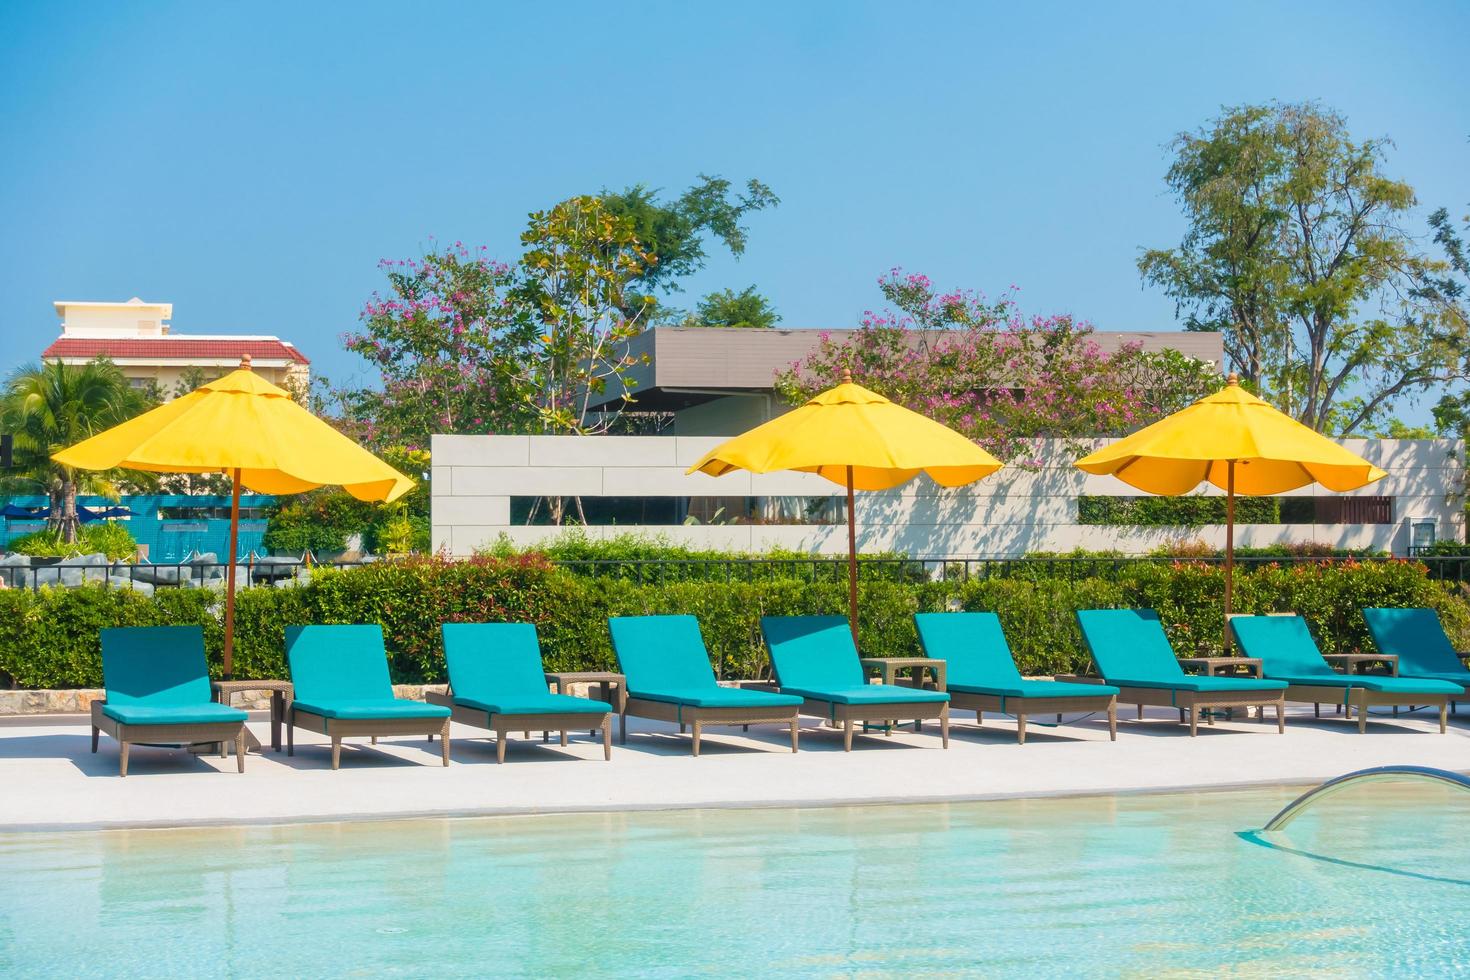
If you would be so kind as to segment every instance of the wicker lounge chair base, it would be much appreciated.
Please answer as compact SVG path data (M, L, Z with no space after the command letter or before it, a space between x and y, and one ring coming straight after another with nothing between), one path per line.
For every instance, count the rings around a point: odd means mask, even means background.
M1366 733L1369 707L1382 706L1394 707L1417 706L1439 707L1439 729L1441 734L1446 733L1449 704L1448 695L1421 694L1409 695L1404 693L1371 691L1363 688L1350 688L1345 692L1343 687L1303 685L1292 685L1287 688L1286 699L1296 702L1321 703L1335 703L1348 706L1347 720L1351 720L1351 708L1357 708L1358 733Z
M104 701L93 701L91 707L91 752L97 753L100 733L106 733L118 741L120 746L119 775L125 778L128 769L130 746L136 744L162 746L218 745L218 751L221 758L227 757L227 745L233 741L237 757L237 771L243 773L245 761L245 727L243 722L232 722L200 724L150 725L128 725L103 714Z
M705 726L745 726L764 723L789 725L792 752L798 752L799 722L797 705L773 707L769 709L701 707L628 697L623 713L621 741L626 744L626 715L678 723L683 728L687 723L692 729L692 752L695 757L699 756L702 733Z
M917 725L925 720L936 719L940 722L942 745L946 750L949 746L949 702L884 702L857 704L845 704L806 698L801 707L802 713L820 717L842 726L844 739L844 751L851 751L856 724L877 722L886 725L896 721L913 720Z
M1187 720L1192 738L1197 735L1197 726L1201 713L1213 709L1223 709L1261 707L1264 720L1264 709L1269 706L1275 708L1278 733L1284 733L1284 692L1277 692L1276 698L1264 698L1261 691L1219 692L1193 692L1175 689L1131 687L1113 682L1119 689L1118 701L1137 704L1139 719L1144 705L1178 708L1181 714L1181 723ZM1212 725L1214 719L1206 715L1206 723Z
M293 707L288 709L287 730L287 754L294 757L294 728L299 727L307 731L328 735L331 739L333 771L339 769L341 742L344 737L372 736L374 740L381 735L440 735L442 764L447 767L450 760L449 734L451 718L411 718L348 719L328 718Z
M1049 698L1002 697L950 689L951 707L976 711L977 724L983 725L984 711L1013 715L1017 720L1017 744L1025 744L1028 714L1056 714L1060 720L1062 714L1106 711L1111 741L1117 741L1116 696L1073 696Z
M529 740L531 732L560 732L560 745L567 746L570 732L587 728L590 720L601 731L605 760L611 760L612 742L611 712L602 713L600 723L596 714L576 712L557 714L498 714L492 716L489 712L455 703L453 694L426 691L425 700L429 703L450 708L452 721L468 726L495 732L498 763L504 763L509 732L522 731ZM434 734L428 736L431 742Z

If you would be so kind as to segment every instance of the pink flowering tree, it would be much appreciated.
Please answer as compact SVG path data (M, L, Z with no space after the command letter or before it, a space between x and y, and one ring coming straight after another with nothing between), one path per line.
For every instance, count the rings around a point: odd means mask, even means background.
M866 311L858 330L840 340L825 334L814 352L778 375L774 386L782 399L795 405L840 381L844 370L851 370L854 380L975 440L1003 460L1024 467L1039 467L1041 440L1062 438L1075 456L1086 452L1092 437L1125 434L1182 407L1220 386L1216 367L1174 352L1145 352L1136 344L1108 353L1097 344L1090 325L1066 315L1027 316L1018 311L1013 288L994 301L972 290L937 291L927 277L893 269L877 283L889 306L879 311Z
M397 445L426 448L432 432L466 434L524 431L536 416L527 399L521 354L534 339L536 324L524 304L514 302L515 270L489 258L483 247L473 250L458 242L417 259L379 262L390 287L386 294L375 293L360 312L361 330L343 336L344 346L365 358L380 374L382 388L339 392L344 420L374 446Z

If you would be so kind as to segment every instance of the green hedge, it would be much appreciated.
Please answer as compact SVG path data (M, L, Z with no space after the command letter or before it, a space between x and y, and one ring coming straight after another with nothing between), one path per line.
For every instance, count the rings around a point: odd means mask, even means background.
M591 579L554 568L538 556L456 562L419 558L343 570L318 570L311 582L295 588L248 588L238 594L236 676L284 676L283 629L290 624L377 622L386 630L394 679L407 684L444 679L438 627L443 621L527 620L538 624L548 669L595 669L613 665L605 620L610 615L687 612L698 616L716 668L725 677L763 677L769 670L758 629L761 615L842 614L847 603L844 583L810 583L793 578L743 584L691 581L645 586L619 579ZM1158 610L1180 655L1218 651L1223 631L1221 570L1201 563L1134 564L1103 577L1056 579L1001 578L948 583L871 580L861 584L863 651L901 656L918 652L911 613L942 610L955 598L967 609L998 612L1022 672L1040 674L1078 670L1087 663L1073 615L1078 608L1144 606ZM192 590L159 590L153 597L91 585L84 588L0 591L0 671L21 688L100 686L98 630L104 626L203 622L209 655L217 670L222 644L219 594ZM1326 653L1372 648L1359 610L1366 605L1429 606L1438 609L1456 644L1470 645L1470 601L1461 587L1431 580L1416 562L1320 563L1270 566L1237 575L1236 606L1241 612L1298 611L1308 618Z

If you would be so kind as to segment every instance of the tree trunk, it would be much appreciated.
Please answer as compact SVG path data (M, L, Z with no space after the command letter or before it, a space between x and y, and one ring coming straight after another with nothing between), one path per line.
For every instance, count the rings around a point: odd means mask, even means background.
M78 535L77 496L77 486L74 480L64 478L57 495L60 501L53 500L52 519L63 541L69 544L75 543ZM59 501L59 512L57 505Z

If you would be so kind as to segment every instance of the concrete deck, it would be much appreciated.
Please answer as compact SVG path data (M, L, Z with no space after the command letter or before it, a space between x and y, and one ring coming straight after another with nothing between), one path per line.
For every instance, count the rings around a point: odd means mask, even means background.
M1190 739L1174 713L1153 709L1141 723L1121 705L1118 742L1108 742L1105 724L1097 718L1050 729L1031 719L1026 746L1015 745L1013 723L989 717L981 730L968 712L953 725L950 750L941 750L936 726L857 738L851 754L841 752L841 735L805 718L799 755L790 753L786 734L773 726L709 731L698 759L690 757L688 739L657 723L630 719L629 741L603 762L601 744L580 733L568 747L514 739L504 765L496 765L494 742L478 730L455 726L451 767L441 767L437 747L420 738L383 739L376 747L361 739L344 746L342 768L333 773L323 737L299 732L296 756L269 751L248 756L245 774L235 773L235 761L163 748L134 747L127 779L117 777L118 744L104 735L97 755L89 753L90 727L81 715L33 718L0 724L0 831L17 831L373 819L421 815L467 815L648 809L958 801L1033 796L1184 790L1266 784L1306 784L1376 764L1414 764L1463 771L1470 769L1470 712L1452 721L1449 734L1440 735L1430 711L1394 718L1376 715L1365 736L1339 717L1312 718L1310 708L1290 708L1286 735L1276 735L1274 723L1220 722ZM251 729L268 742L269 723L252 715Z

